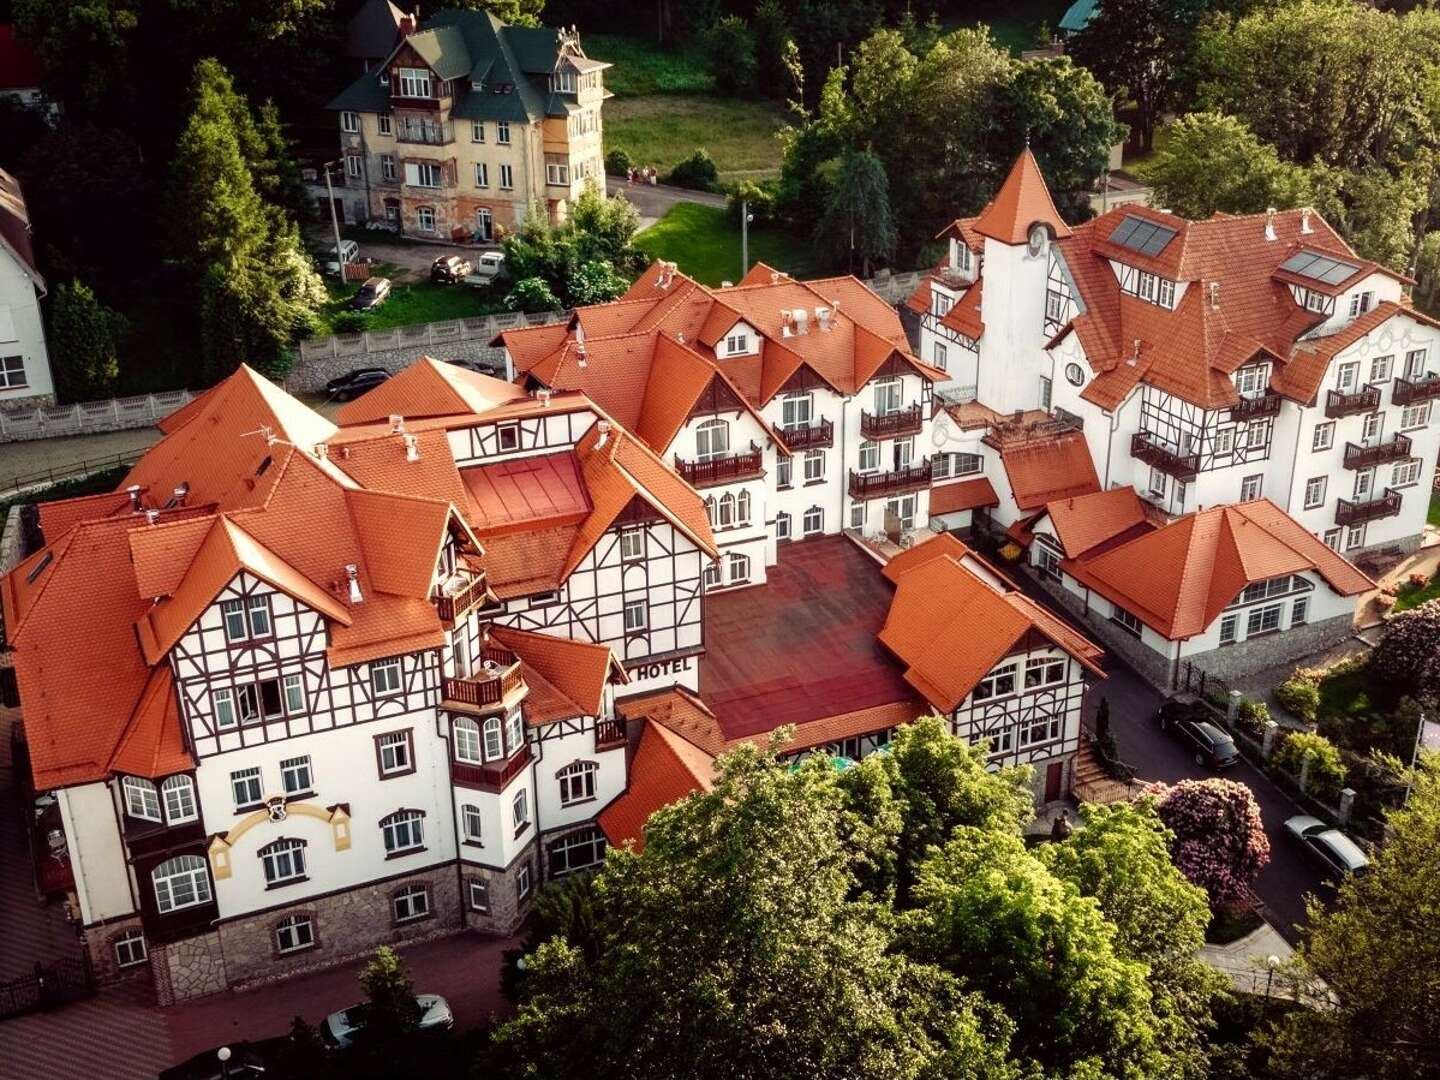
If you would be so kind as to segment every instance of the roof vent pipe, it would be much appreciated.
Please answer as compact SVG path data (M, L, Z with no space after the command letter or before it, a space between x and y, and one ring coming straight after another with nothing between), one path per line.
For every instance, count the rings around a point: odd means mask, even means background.
M190 490L188 482L183 482L173 489L173 495L174 505L179 506L183 506Z
M364 598L358 580L358 566L354 564L346 564L345 571L348 583L348 595L350 603L357 604L362 603Z
M392 434L400 434L404 432L404 420L403 415L397 414L390 414L389 419L390 429Z
M1211 308L1218 311L1220 304L1220 283L1215 281L1209 282L1209 295Z
M326 443L321 442L314 445L314 455L317 460L324 461L328 460L328 447Z
M542 387L537 389L536 394L537 399L542 408L548 408L551 400L551 389Z
M412 434L405 434L402 436L405 447L407 462L417 462L421 460L421 456L419 451L417 436Z
M1301 221L1300 232L1303 234L1310 234L1314 231L1311 225L1311 211L1308 207L1301 210Z
M1274 207L1269 207L1266 211L1265 240L1269 241L1273 241L1277 238L1274 226L1274 221L1276 210Z
M600 420L597 424L599 435L594 449L600 449L604 447L609 439L610 425L608 421Z
M126 492L129 497L130 503L130 508L132 513L137 513L141 511L140 498L143 490L140 485L131 485L126 488Z
M154 525L157 523L161 513L155 509L148 509L144 511L147 525Z

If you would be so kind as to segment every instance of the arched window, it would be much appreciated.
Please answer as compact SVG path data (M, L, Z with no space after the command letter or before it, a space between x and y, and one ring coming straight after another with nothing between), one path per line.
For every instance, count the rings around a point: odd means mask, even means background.
M721 497L719 504L719 526L723 528L733 526L735 522L736 501L734 495L728 492Z
M471 843L478 844L482 843L483 825L483 820L479 806L472 804L465 804L461 806L462 816L462 834L465 841Z
M486 720L484 726L484 754L487 761L497 760L504 757L501 735L501 727L499 719L494 716Z
M468 718L459 718L454 721L454 753L457 761L478 764L482 762L479 729L475 720Z
M211 900L212 895L205 858L194 855L183 855L174 857L156 866L152 872L152 882L158 911L162 914L207 903Z
M306 879L305 840L282 837L260 848L257 854L261 857L267 887Z
M713 496L707 496L704 501L705 509L709 523L713 529L717 524L717 503Z
M275 932L277 951L282 954L297 952L312 948L316 944L313 919L308 915L292 915L283 919L276 925Z
M388 855L420 850L423 846L423 813L418 810L403 809L381 819L381 824L385 850Z
M186 775L176 775L168 778L161 785L167 822L172 825L197 819L198 813L192 779Z
M162 821L159 797L154 784L150 781L134 777L125 777L122 781L122 787L125 797L127 815L137 818L157 822Z
M729 451L729 425L727 421L715 419L701 423L696 429L697 459L703 462L724 456Z
M710 562L705 565L702 576L703 586L707 589L719 587L722 583L722 573L721 568L718 562Z
M595 799L595 777L598 770L598 764L590 761L576 761L559 770L556 775L559 785L561 806L568 806L579 803Z
M751 512L751 493L747 490L742 490L738 496L737 505L737 524L744 525L749 523Z

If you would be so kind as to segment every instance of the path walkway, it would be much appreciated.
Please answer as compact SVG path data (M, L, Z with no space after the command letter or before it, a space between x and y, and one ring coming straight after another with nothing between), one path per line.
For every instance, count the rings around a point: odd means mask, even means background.
M676 203L687 202L722 208L726 205L726 196L660 184L650 185L638 183L630 184L624 177L607 177L608 193L622 196L632 203L641 214L640 230L647 228L663 217Z
M1244 937L1225 945L1205 944L1200 951L1200 959L1229 978L1233 987L1239 992L1294 999L1295 994L1294 981L1289 976L1271 973L1289 962L1294 954L1293 948L1268 922Z

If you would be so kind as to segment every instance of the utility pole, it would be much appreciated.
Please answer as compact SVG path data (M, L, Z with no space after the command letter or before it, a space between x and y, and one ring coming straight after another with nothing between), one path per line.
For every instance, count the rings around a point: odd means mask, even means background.
M749 265L748 258L748 224L752 221L752 216L748 210L748 200L742 200L741 210L742 230L742 269L739 281L743 279L748 272Z
M327 162L322 166L325 175L330 212L334 234L337 269L337 275L343 285L344 279L344 262L341 249L341 236L338 223L338 216L336 211L330 169L336 162Z

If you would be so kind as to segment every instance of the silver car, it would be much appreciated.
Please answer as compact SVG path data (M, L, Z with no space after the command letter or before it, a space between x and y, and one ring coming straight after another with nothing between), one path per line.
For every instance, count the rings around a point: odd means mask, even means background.
M1297 815L1284 822L1286 831L1323 863L1332 874L1341 877L1365 872L1369 865L1368 856L1350 837L1313 816Z
M367 1002L328 1015L320 1026L320 1035L323 1042L332 1049L344 1049L350 1047L359 1033L365 1026L367 1013L371 1007ZM431 994L416 995L416 1001L421 1010L421 1015L417 1025L417 1031L423 1033L450 1030L454 1025L453 1013L447 1001L442 996Z

